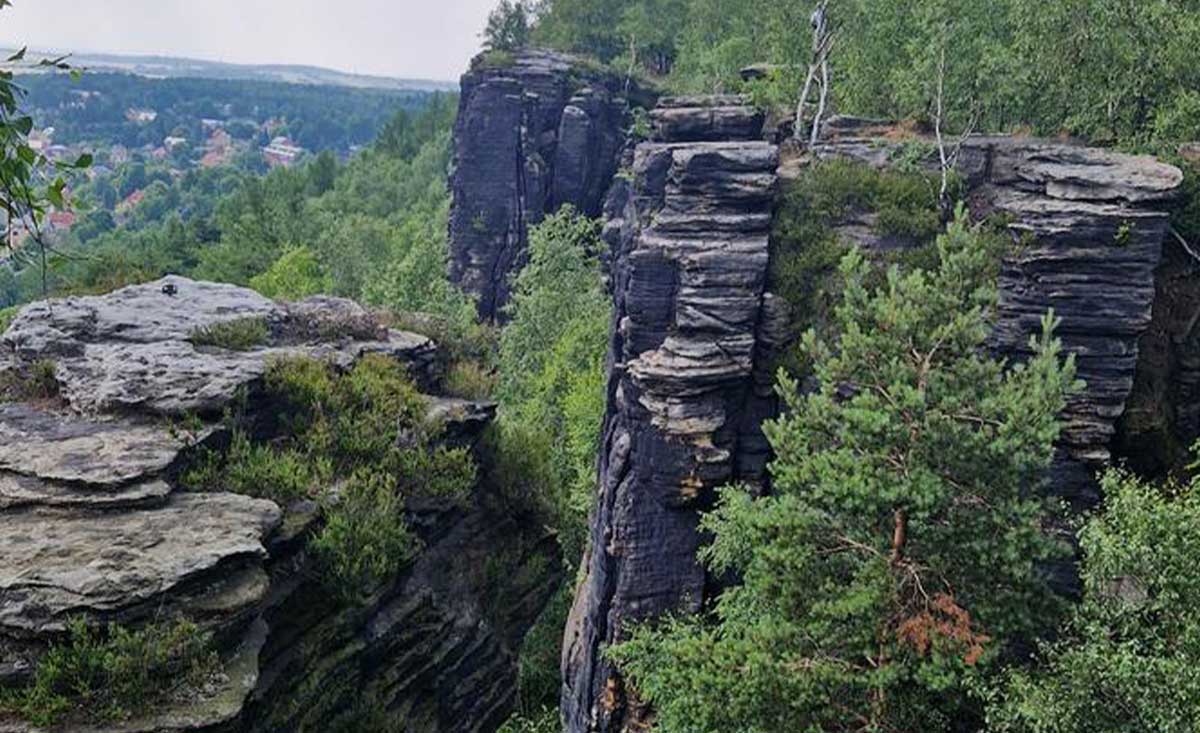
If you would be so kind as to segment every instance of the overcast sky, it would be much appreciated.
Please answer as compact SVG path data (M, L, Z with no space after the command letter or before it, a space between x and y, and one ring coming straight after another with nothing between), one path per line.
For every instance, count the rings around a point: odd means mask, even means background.
M0 12L0 46L168 55L240 63L279 63L316 65L359 73L455 81L479 46L478 35L495 0L14 0L14 6Z

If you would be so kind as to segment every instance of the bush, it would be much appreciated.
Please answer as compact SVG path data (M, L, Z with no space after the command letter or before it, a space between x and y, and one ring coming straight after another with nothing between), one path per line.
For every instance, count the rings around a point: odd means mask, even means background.
M415 554L420 543L410 531L403 515L403 503L395 477L383 473L360 468L340 489L337 494L326 500L325 524L310 545L321 564L327 585L335 591L343 601L351 603L371 594L381 584L396 574L405 562Z
M251 317L227 321L195 329L189 336L189 340L196 346L208 346L235 351L248 351L264 345L269 337L269 328L265 319L258 317Z
M151 624L135 631L112 623L103 631L89 626L85 619L75 619L68 624L68 636L64 643L54 645L39 663L31 683L27 688L0 695L0 709L7 709L40 726L54 725L68 718L81 718L96 722L113 721L148 712L180 687L200 685L218 670L218 658L211 648L211 638L192 622L183 620Z
M318 260L311 250L305 247L297 247L287 251L266 271L251 278L249 282L251 288L272 299L295 301L317 294L331 292L333 285L332 280L322 269Z
M996 690L989 716L990 729L999 733L1122 733L1126 731L1154 731L1158 733L1190 733L1200 728L1200 507L1200 478L1184 486L1152 487L1120 469L1112 469L1103 477L1104 510L1089 520L1080 534L1084 596L1056 641L1043 645L1035 667L1014 669Z
M42 359L27 365L18 365L0 373L0 399L21 400L53 400L60 395L60 387L56 374L56 366L53 361Z
M476 468L469 450L437 444L444 427L426 423L428 405L411 381L404 365L389 357L375 354L364 356L349 372L341 373L332 364L309 358L283 358L270 363L265 379L266 399L277 408L272 416L284 436L270 443L254 443L235 417L231 446L223 453L208 451L183 473L183 485L194 490L219 489L268 498L284 505L305 497L320 501L326 522L311 545L322 566L322 578L340 599L349 602L362 598L395 573L416 552L417 541L407 525L404 511L405 499L418 497L464 503L476 484ZM349 477L340 487L334 483L341 476Z
M12 307L0 308L0 335L2 335L8 328L16 317L20 310L20 306L10 306Z
M447 394L464 399L481 400L489 398L496 388L497 374L476 360L466 360L451 364L443 381L443 388Z
M880 257L881 263L907 258L916 253L924 253L928 261L934 253L930 244L940 229L937 181L917 170L881 171L856 162L837 159L808 165L800 177L785 189L775 216L768 289L788 302L797 333L814 327L820 331L830 322L835 302L838 265L850 245L841 241L835 228L854 214L876 214L877 234L905 239L909 243L898 254ZM802 353L785 353L781 365L795 376L807 370Z

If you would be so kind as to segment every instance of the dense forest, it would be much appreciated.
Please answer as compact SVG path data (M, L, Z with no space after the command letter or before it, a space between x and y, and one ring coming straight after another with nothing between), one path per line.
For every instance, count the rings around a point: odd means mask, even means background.
M779 370L778 390L788 409L766 429L774 454L772 496L727 487L702 527L712 539L701 559L729 587L710 609L640 627L607 652L657 714L655 731L679 733L988 731L1034 733L1191 732L1200 720L1200 476L1142 477L1116 467L1103 477L1105 505L1080 522L1070 543L1041 531L1062 509L1028 491L1049 464L1064 402L1080 388L1049 313L1030 361L1016 368L989 355L987 338L996 299L995 275L1008 242L993 226L941 211L936 188L915 172L885 177L823 165L782 196L774 237L804 252L772 263L797 302L812 297L818 278L834 296ZM281 300L328 292L361 300L443 340L452 355L447 382L457 395L496 398L502 412L487 441L508 499L558 532L569 578L528 639L522 657L520 704L505 733L556 732L561 635L586 539L604 398L604 360L611 309L604 285L599 224L566 209L537 226L503 326L476 323L474 305L446 279L448 190L454 96L397 101L395 94L353 91L363 117L342 115L330 91L239 82L135 81L113 76L84 77L98 90L136 83L161 114L152 129L129 124L123 110L53 111L67 77L46 75L31 84L26 104L39 120L77 138L140 143L207 115L285 117L297 142L319 150L334 138L364 143L378 116L391 115L374 142L344 162L329 154L263 175L219 169L117 186L116 196L145 187L148 195L120 226L102 211L90 213L46 263L0 268L0 307L27 302L47 287L57 294L98 292L172 273L241 284ZM834 30L828 103L833 112L901 121L912 126L1050 136L1157 156L1181 166L1187 178L1170 223L1179 240L1200 241L1197 171L1180 146L1200 137L1200 5L1190 0L923 0L911 3L832 0L819 5ZM743 92L774 114L794 111L813 57L811 24L817 5L806 0L544 0L532 7L503 0L484 32L491 64L530 43L570 51L672 93ZM921 257L883 267L841 247L811 222L850 199L870 200L931 241ZM1081 583L1069 600L1051 589L1043 568L1078 551ZM748 81L740 72L752 63L764 71ZM106 195L83 186L80 201Z

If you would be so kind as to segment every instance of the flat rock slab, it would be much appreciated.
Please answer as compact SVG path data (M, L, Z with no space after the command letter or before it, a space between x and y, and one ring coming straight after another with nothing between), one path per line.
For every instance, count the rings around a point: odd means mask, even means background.
M278 525L282 514L274 502L226 493L176 493L161 507L114 513L74 513L44 510L5 514L4 532L0 534L0 630L35 632L59 628L71 614L88 613L105 614L168 597L184 584L221 571L221 566L266 556L263 540Z
M106 510L149 505L162 502L169 495L171 488L164 480L156 479L115 487L84 486L43 480L38 478L0 472L0 512L27 507L48 507L100 509Z
M287 315L284 307L251 290L231 285L196 281L172 276L154 282L127 287L102 296L74 297L41 301L22 308L3 337L20 355L38 357L78 353L84 343L146 343L187 340L195 330L242 318L262 318L268 321L281 320Z
M90 421L71 415L62 415L37 409L23 404L0 405L0 469L22 475L53 481L102 486L116 486L159 473L172 464L186 444L183 436L173 434L166 424L125 420Z
M43 360L52 362L60 394L72 408L81 413L137 413L169 416L218 414L247 388L261 381L271 359L292 356L314 356L347 368L367 353L382 353L407 363L418 372L430 367L436 347L428 337L382 328L369 311L347 299L319 296L287 305L272 302L252 290L170 276L148 284L133 286L102 296L43 301L25 307L0 339L0 367ZM264 344L242 351L192 343L198 330L245 319L260 319L269 331Z

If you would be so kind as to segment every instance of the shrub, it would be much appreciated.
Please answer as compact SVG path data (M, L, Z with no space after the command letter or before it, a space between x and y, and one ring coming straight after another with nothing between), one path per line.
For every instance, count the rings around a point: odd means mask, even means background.
M402 567L416 552L419 542L409 529L403 514L403 502L395 478L384 473L363 469L354 473L335 496L326 500L325 524L312 542L311 547L320 561L327 584L344 601L352 603L370 594Z
M60 387L56 375L56 366L53 361L44 359L27 364L18 365L0 373L0 398L19 400L53 400L60 395Z
M283 504L305 497L320 501L326 522L312 542L322 569L322 578L339 598L348 602L360 599L397 572L415 551L418 542L408 527L403 509L407 498L418 497L464 502L476 484L476 467L468 449L438 445L443 426L427 424L428 404L409 378L404 364L384 355L367 355L345 374L329 363L305 357L272 360L264 379L268 400L277 407L273 416L281 425L283 438L266 444L251 441L245 428L236 424L226 453L205 452L183 475L184 486L194 489L219 489L268 498ZM335 486L336 478L349 476L341 486Z
M149 712L159 702L181 687L201 684L217 670L218 660L211 648L211 638L190 621L181 620L151 624L135 631L112 623L104 631L91 627L84 619L74 619L68 625L68 636L64 643L54 645L39 663L29 686L0 698L0 708L6 708L40 726L53 725L68 717L79 717L98 722L115 720Z
M850 245L842 241L835 229L854 214L875 214L877 234L905 239L911 245L878 257L881 264L914 264L927 268L936 266L936 251L931 243L941 228L938 204L938 183L929 175L915 168L881 171L857 162L838 159L811 164L785 190L776 213L771 241L772 250L768 288L788 303L797 333L812 328L822 331L831 320L836 301L838 266ZM808 370L803 354L793 351L783 354L781 366L796 376Z
M408 495L426 498L447 499L462 503L468 498L476 479L476 469L474 461L468 449L442 446L421 446L398 452L395 461L401 487Z
M497 374L475 359L451 363L443 382L443 388L447 394L464 399L482 400L490 397L496 388Z
M1043 645L1034 667L1014 669L994 693L994 703L989 712L990 729L999 733L1121 733L1125 731L1154 731L1158 733L1190 733L1200 726L1200 539L1200 478L1185 485L1150 486L1122 470L1112 469L1101 480L1106 499L1103 511L1090 519L1081 533L1083 597L1055 641Z
M20 310L20 306L10 306L12 307L0 308L0 335L2 335L8 328L16 317Z
M248 317L222 322L198 328L190 334L189 339L195 346L208 346L236 351L248 351L265 344L269 337L269 328L265 319L258 317Z
M313 252L305 247L297 247L287 251L266 271L251 278L249 282L250 287L267 297L278 300L299 300L314 295L331 291L333 286L332 279L322 270L319 262Z

